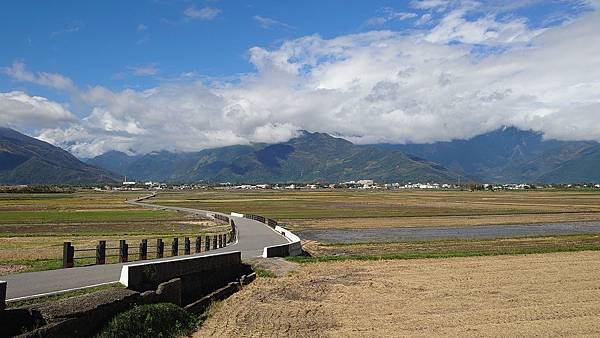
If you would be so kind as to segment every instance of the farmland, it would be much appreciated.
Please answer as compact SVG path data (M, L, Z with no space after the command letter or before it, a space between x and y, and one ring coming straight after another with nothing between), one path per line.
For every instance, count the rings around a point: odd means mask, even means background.
M325 191L269 191L212 191L173 193L161 193L154 202L165 205L181 206L227 212L232 211L259 214L285 222L293 230L345 228L456 226L577 221L600 220L600 191L525 191L505 192L431 191L352 191L345 190Z
M69 240L77 247L93 248L100 239L107 240L108 246L115 246L119 239L138 241L143 238L170 237L184 235L196 235L201 232L220 231L220 227L211 221L196 219L187 214L177 212L145 209L128 205L123 201L139 197L142 193L127 193L123 192L107 193L79 191L75 193L35 194L6 193L0 195L0 274L24 271L40 270L59 267L62 254L62 243Z
M274 218L301 236L305 232L342 229L361 231L368 229L380 229L384 233L386 229L399 228L465 227L493 225L596 221L600 220L600 191L566 191L544 190L488 192L453 191L380 191L346 190L310 191L267 191L214 190L194 192L162 193L152 202L163 204L229 212L255 213ZM305 247L315 257L352 257L377 255L412 258L425 257L440 257L564 251L600 250L600 235L595 233L569 235L549 235L521 238L469 239L440 240L421 242L413 242L386 240L363 243L334 243L305 241Z
M300 265L295 272L276 278L261 278L217 306L194 337L275 336L354 337L423 336L598 336L600 332L600 296L597 277L600 273L600 251L574 253L433 259L325 262Z
M198 191L162 192L150 202L159 204L228 212L254 213L277 219L285 226L299 233L327 229L378 229L412 227L426 228L439 226L462 227L497 224L587 221L600 220L600 193L593 191L528 191L506 192L430 191L368 191L346 190L311 191L277 191L203 190ZM60 267L63 241L71 241L77 247L94 247L99 239L108 240L113 247L120 238L135 242L147 238L182 236L221 230L217 225L208 221L194 219L188 214L169 211L144 209L126 204L124 200L138 197L144 193L79 191L74 193L34 194L0 194L0 274ZM600 237L595 234L577 234L569 236L548 236L514 239L454 240L417 242L323 243L310 241L304 244L315 257L394 256L398 258L439 257L584 250L597 250L600 246Z

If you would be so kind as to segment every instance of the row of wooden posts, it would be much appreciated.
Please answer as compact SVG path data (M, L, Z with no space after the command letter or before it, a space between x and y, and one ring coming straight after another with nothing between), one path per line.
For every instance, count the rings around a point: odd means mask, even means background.
M267 218L263 216L251 214L245 214L244 217L250 219L255 220L257 221L265 224L272 228L275 228L277 225L278 227L278 222L272 219Z
M120 263L130 262L129 249L129 244L124 240L119 240L119 247L107 248L105 240L100 240L95 249L75 249L71 242L64 242L63 247L63 267L68 268L73 267L75 259L96 259L96 264L106 264L106 258L112 256L118 256ZM228 241L231 242L234 238L230 235L236 232L232 232L228 237L228 233L210 236L205 236L204 239L200 236L195 237L195 245L193 249L193 253L199 253L203 251L209 251L227 246ZM157 249L151 253L155 253L155 258L161 258L165 257L165 244L163 239L156 239L156 246L148 246L148 239L142 239L139 245L138 256L138 260L145 260L149 258L149 254L148 247ZM170 256L179 256L179 238L172 239L171 245ZM189 237L184 237L183 255L190 255L192 251L191 241ZM75 252L90 252L95 250L95 256L75 257ZM107 250L118 250L118 255L107 255Z

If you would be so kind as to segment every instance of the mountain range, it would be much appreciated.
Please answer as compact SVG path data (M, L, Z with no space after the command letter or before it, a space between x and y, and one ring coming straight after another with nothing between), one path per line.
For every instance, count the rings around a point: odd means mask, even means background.
M118 176L106 170L84 163L66 151L47 143L20 133L12 129L0 127L0 184L88 184L102 182L114 182Z
M136 155L130 155L116 151L110 151L97 157L80 160L62 149L7 128L0 128L0 184L86 184L117 181L126 176L133 180L148 180L166 182L196 182L200 181L219 182L337 182L361 179L373 179L380 182L418 182L431 181L442 182L471 181L504 183L517 182L559 183L600 182L600 144L592 141L570 141L546 140L541 133L521 130L513 127L506 127L465 140L457 140L427 144L392 144L356 145L344 139L321 133L304 132L289 141L275 144L260 143L230 146L193 152L174 152L162 151Z
M600 182L600 144L592 141L571 141L545 140L542 133L531 131L525 131L512 127L504 127L497 130L477 136L467 140L457 140L427 144L404 144L400 145L380 144L378 148L397 150L440 164L452 170L464 172L480 181L505 183L516 182L561 183L586 182Z
M360 146L343 139L320 133L301 132L301 135L286 142L275 144L262 144L240 145L204 150L198 152L176 153L163 151L134 156L129 156L123 152L112 151L88 160L90 164L123 174L132 179L174 182L192 182L201 180L215 182L312 182L316 181L335 182L369 178L379 181L455 181L456 174L442 166L421 159L413 158L397 150L388 150L373 146Z

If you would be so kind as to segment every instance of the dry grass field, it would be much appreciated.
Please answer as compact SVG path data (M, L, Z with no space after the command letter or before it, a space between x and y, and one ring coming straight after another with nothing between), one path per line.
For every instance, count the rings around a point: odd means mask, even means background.
M195 337L233 337L244 336L277 337L331 337L474 336L514 337L519 336L600 336L600 252L586 252L575 253L411 260L351 261L305 264L286 276L275 278L261 278L215 307Z
M600 220L600 191L519 191L507 192L429 191L350 191L346 190L324 191L214 191L207 191L176 193L161 193L154 202L162 204L182 206L226 212L232 211L259 214L285 222L291 229L298 230L312 229L397 227L460 226L498 224L562 222Z
M94 248L98 240L107 240L107 247L116 247L119 239L124 239L136 243L143 238L151 240L155 238L168 238L176 236L193 235L222 231L222 226L207 220L195 219L188 214L170 211L152 210L140 207L135 207L124 203L126 199L133 199L145 194L144 192L129 193L125 192L97 192L82 191L74 193L36 194L16 193L0 193L0 275L11 273L60 267L62 256L62 245L64 241L71 241L76 248ZM94 254L87 251L87 257ZM129 244L132 248L138 244Z

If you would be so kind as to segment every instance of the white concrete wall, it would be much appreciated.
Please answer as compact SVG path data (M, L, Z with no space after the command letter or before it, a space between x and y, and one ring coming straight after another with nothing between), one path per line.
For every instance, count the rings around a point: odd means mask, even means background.
M275 226L275 230L283 235L289 242L288 244L266 247L263 250L263 257L268 259L269 255L268 253L270 248L276 248L287 246L288 250L290 256L297 256L302 254L302 247L300 238L294 234L290 231L283 228L279 226Z

